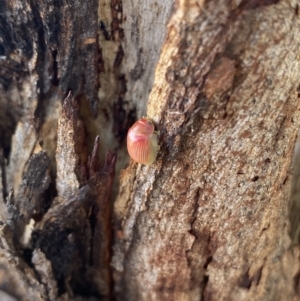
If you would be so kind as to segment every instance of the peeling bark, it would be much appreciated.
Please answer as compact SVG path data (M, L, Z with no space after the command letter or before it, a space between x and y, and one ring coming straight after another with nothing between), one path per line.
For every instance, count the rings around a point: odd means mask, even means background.
M56 184L56 188L59 196L66 199L75 193L78 189L80 185L79 176L77 168L78 164L79 166L78 141L80 138L77 133L78 131L77 125L79 121L78 118L78 110L76 102L70 92L63 104L62 108L62 112L61 116L58 121L58 136L56 154L57 167Z
M79 147L83 137L74 134L78 129L80 122L76 116L77 104L70 94L65 100L58 125L58 141L56 158L58 189L58 196L52 200L53 193L48 194L51 180L50 171L50 159L43 150L33 155L33 147L27 148L22 163L27 158L27 166L11 165L11 173L16 176L23 175L16 195L11 188L5 205L3 198L1 208L2 226L0 251L3 257L14 261L14 263L3 261L0 271L0 284L5 286L5 293L20 300L109 300L111 295L110 248L111 240L110 207L110 198L112 187L116 157L116 153L109 153L103 166L98 161L98 148L99 138L96 139L94 151L89 162L82 160L84 148ZM26 141L28 134L28 130L19 132L18 140ZM9 268L9 285L5 285L6 280L4 276ZM21 152L17 152L16 159L21 156ZM4 162L1 156L1 167Z
M7 169L7 185L8 189L13 188L14 192L17 193L22 180L22 176L26 168L26 165L38 142L37 132L32 121L27 120L24 122L19 122L17 125L16 131L12 139L12 147L10 155L9 163Z

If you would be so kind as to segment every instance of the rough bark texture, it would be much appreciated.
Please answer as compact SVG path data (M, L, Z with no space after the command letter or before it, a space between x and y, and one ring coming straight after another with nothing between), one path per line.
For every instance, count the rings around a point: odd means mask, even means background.
M55 192L51 189L50 160L45 151L40 151L35 154L25 153L30 157L16 195L11 188L4 207L2 203L1 242L0 252L4 259L0 269L3 274L0 278L1 285L5 287L5 274L8 269L10 278L8 288L2 288L5 292L21 300L109 300L111 292L110 254L111 232L110 196L114 174L114 169L116 157L115 153L108 153L103 167L98 161L98 151L99 137L95 142L94 151L87 161L81 160L86 150L82 145L82 137L78 131L78 127L81 123L76 113L77 105L70 93L63 104L61 116L58 126L58 141L56 161L57 171L57 197L52 197ZM25 141L28 137L28 130L19 134L20 141ZM15 174L18 180L20 168L17 168ZM14 143L11 148L19 147L19 143ZM4 258L11 259L13 263L6 262ZM77 129L77 135L74 134Z
M0 0L0 300L131 300L264 300L298 300L300 296L299 234L300 230L299 173L299 151L294 161L295 174L291 168L293 150L299 125L299 30L300 26L299 7L296 0L257 0L241 1L167 0L163 1L133 0L74 1L56 0ZM124 140L128 127L147 111L147 116L154 120L160 133L160 150L156 163L147 167L131 162L121 174L118 193L118 176L114 176L128 161ZM111 194L118 195L112 213ZM119 159L116 163L116 154L108 151L117 148Z
M118 148L120 159L116 169L123 168L128 160L124 145L124 139L128 128L138 116L145 113L146 102L151 88L154 71L165 35L168 18L174 0L157 5L144 1L142 6L126 1L78 1L0 0L0 194L0 214L3 227L1 234L1 255L3 259L0 271L0 297L9 300L111 300L112 284L112 271L110 266L112 225L110 197L113 185L116 154L107 151ZM150 33L142 35L153 21L159 21ZM6 284L8 270L10 282ZM139 14L144 9L148 14Z
M117 172L124 168L128 161L128 156L125 143L128 128L139 118L146 114L147 100L153 84L154 72L166 33L168 20L173 7L174 0L157 1L141 0L112 0L100 0L98 9L99 19L99 38L101 58L100 77L101 86L99 92L100 98L98 116L94 123L87 119L87 127L92 136L100 134L100 138L103 142L100 152L104 153L109 149L118 148L118 159L116 168Z
M168 28L168 34L156 72L154 86L149 98L148 115L156 122L161 133L160 141L161 151L156 164L149 167L132 164L122 173L120 193L115 207L117 223L116 242L114 246L115 290L119 300L299 300L299 237L294 236L300 223L290 223L300 212L290 202L291 178L291 161L297 132L299 128L299 31L298 4L294 1L247 1L239 4L235 1L218 1L218 5L213 1L183 1L178 1Z

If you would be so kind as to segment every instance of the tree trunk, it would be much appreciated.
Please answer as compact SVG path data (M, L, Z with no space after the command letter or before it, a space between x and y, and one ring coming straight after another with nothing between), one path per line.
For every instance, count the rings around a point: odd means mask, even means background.
M298 300L300 296L299 234L300 230L299 175L299 150L292 161L299 124L299 64L300 50L298 36L300 25L298 1L261 0L233 1L172 0L155 2L117 0L85 1L0 0L0 145L3 150L0 157L0 264L0 300L218 300ZM131 161L127 167L128 157L124 143L127 131L135 120L145 114L155 122L159 135L160 150L156 162L148 167ZM115 153L108 152L114 149L118 150L118 161Z
M299 238L298 234L299 210L290 211L299 199L290 204L291 176L291 161L297 131L299 127L299 47L298 38L299 28L298 7L295 2L287 1L258 8L262 1L250 1L239 4L228 1L211 2L197 1L178 1L168 27L168 34L156 71L154 85L149 98L148 115L159 125L161 150L157 162L152 166L139 166L133 163L122 173L120 192L115 206L117 231L113 262L117 300L299 300Z

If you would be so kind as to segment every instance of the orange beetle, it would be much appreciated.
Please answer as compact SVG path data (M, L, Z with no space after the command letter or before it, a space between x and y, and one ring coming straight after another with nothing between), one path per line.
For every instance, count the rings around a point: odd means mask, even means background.
M128 152L131 158L135 161L142 164L148 165L152 164L155 160L159 149L158 142L157 132L154 131L154 123L148 118L144 117L139 120L133 124L133 125L129 130L127 136L127 146Z

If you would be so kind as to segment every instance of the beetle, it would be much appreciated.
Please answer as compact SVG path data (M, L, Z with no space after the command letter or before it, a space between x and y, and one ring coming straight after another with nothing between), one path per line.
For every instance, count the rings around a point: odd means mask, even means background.
M155 131L154 124L151 119L147 118L148 117L143 117L133 124L129 130L127 136L127 146L128 152L130 156L133 160L137 162L145 165L149 165L153 163L156 159L159 148L158 143L158 132Z

